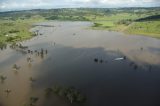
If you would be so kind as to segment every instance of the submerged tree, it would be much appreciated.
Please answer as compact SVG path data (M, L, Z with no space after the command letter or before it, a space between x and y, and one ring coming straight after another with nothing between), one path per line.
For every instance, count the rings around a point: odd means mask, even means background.
M56 86L53 87L53 89L54 93L58 94L61 89L61 87L56 85Z
M73 87L64 88L59 86L56 86L53 88L53 92L57 95L61 97L65 98L71 103L75 102L76 103L81 103L85 102L85 96L81 95L79 91L78 91Z
M135 71L136 69L137 71L138 65L135 64L134 67Z
M31 54L33 54L33 51L31 51Z
M100 60L100 63L103 63L103 60Z
M39 99L38 97L30 97L30 102L29 106L35 106L35 105Z
M45 88L45 93L46 97L52 96L50 95L53 93L53 89L51 88L47 88L46 90Z
M32 82L33 82L37 81L32 77L31 77L28 79Z
M3 50L7 48L7 44L2 42L0 42L0 49Z
M28 53L32 52L30 51L32 50L28 50Z
M73 103L74 99L74 95L72 93L68 93L66 97L67 97L67 99L71 102L69 103Z
M30 62L32 61L31 57L27 57L27 62L31 63Z
M98 62L98 59L96 58L93 60L96 62Z
M21 67L16 64L14 64L13 67L14 70L19 70L20 68Z
M6 76L0 75L1 84L2 83L8 78Z
M41 55L42 60L44 57L44 50L42 48L40 53Z
M11 92L11 90L10 89L6 89L5 92L7 94L7 98L8 96Z

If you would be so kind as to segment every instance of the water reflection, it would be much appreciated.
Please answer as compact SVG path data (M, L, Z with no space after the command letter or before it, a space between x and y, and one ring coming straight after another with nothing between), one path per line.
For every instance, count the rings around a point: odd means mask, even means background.
M148 94L158 98L154 93L149 90L154 91L155 87L157 90L160 86L157 86L160 80L159 80L153 79L151 78L154 76L158 78L159 79L159 77L154 75L156 74L160 74L158 71L160 68L159 66L152 66L156 68L152 69L153 73L151 76L149 72L150 71L146 72L142 66L138 66L135 62L131 62L133 61L127 59L124 61L114 61L115 58L123 56L123 54L120 54L116 52L106 51L102 48L80 48L60 47L55 50L51 51L54 52L49 55L50 56L55 59L49 61L47 60L43 62L43 66L38 68L38 70L42 73L38 73L38 79L36 85L37 89L39 89L52 86L59 84L67 86L73 86L81 89L81 91L88 95L87 98L89 99L85 105L87 106L90 105L95 106L99 105L106 106L104 105L115 104L108 101L111 101L110 96L114 95L114 101L122 101L118 103L120 104L124 104L125 106L125 99L127 99L129 104L130 103L141 104L143 103L141 101L137 101L138 99L137 98L141 99L142 101L146 101L146 99L142 99L139 95ZM103 59L108 60L108 64L95 64L94 59L96 58L94 57L99 57ZM146 96L148 103L152 101L148 100L152 96ZM101 99L97 102L101 104L94 104L97 98ZM122 96L120 95L125 95L125 97L121 98L115 98L118 96ZM142 65L148 67L147 63ZM52 101L50 101L46 100L47 103L51 102L52 104ZM133 88L137 87L136 90L132 89L133 86ZM156 93L160 93L159 89ZM133 93L136 93L137 95L136 97ZM100 59L99 63L101 63L101 59ZM94 90L92 93L90 91ZM135 92L140 92L138 94ZM104 93L104 92L108 92L109 93ZM141 88L145 88L145 90L143 89ZM102 99L105 98L106 100ZM130 97L130 99L127 98ZM152 86L151 88L149 87ZM102 90L97 90L100 89ZM108 102L105 101L107 100Z
M4 103L4 106L30 105L45 106L69 106L73 105L76 106L80 105L87 106L109 106L107 105L116 106L118 105L129 106L149 104L153 105L160 104L158 99L160 94L160 84L159 86L160 78L160 59L159 50L160 40L156 39L139 36L126 36L121 33L102 31L88 30L84 29L91 24L90 23L80 22L52 22L48 23L42 23L42 25L54 25L54 28L49 27L37 26L31 30L39 30L39 35L30 40L21 43L21 48L17 47L18 51L8 48L4 51L0 52L0 71L3 76L2 81L5 76L8 76L0 88L0 102ZM87 99L84 104L80 104L68 102L61 98L53 94L50 98L46 98L46 91L47 95L55 85L66 87L74 86L80 92L86 95ZM6 99L5 95L5 90L12 91ZM12 73L12 65L16 69L18 74ZM24 45L27 45L27 48L23 49ZM20 52L22 49L25 53Z

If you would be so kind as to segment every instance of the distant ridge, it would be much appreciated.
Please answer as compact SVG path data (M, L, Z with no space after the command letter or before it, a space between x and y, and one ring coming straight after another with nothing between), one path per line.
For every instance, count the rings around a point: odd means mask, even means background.
M135 21L149 21L156 20L160 20L160 15L152 15L154 16L150 16L143 18L138 19Z

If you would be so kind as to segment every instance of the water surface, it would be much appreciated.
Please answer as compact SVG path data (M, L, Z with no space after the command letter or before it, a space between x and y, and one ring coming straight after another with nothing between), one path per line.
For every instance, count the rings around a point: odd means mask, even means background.
M32 28L31 31L39 30L39 35L29 40L22 42L22 44L28 46L30 50L35 50L40 51L41 49L49 51L43 57L34 55L36 54L23 54L22 52L11 49L8 47L6 50L0 51L0 74L8 77L4 82L0 84L0 102L2 106L21 106L27 104L31 96L40 97L36 105L39 106L69 106L73 105L74 106L78 105L83 106L143 106L141 105L150 106L159 106L160 104L159 97L160 99L160 40L158 39L135 35L127 35L117 32L112 32L101 30L93 30L88 28L92 23L84 22L45 22L36 24L36 27ZM79 90L82 94L86 95L87 99L86 103L82 104L71 104L67 101L54 95L50 98L45 98L44 91L47 87L52 87L55 85L67 86L72 86ZM15 73L12 68L12 67L15 63L22 68ZM31 57L33 61L30 65L26 61L27 57ZM12 91L7 97L4 89L11 89ZM125 57L127 59L117 61L114 59ZM28 78L32 77L37 80L33 83ZM94 62L95 58L99 60L99 62Z

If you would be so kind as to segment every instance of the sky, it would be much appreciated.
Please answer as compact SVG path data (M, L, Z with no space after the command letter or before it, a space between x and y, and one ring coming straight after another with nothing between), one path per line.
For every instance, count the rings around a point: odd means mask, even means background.
M6 11L19 10L36 9L44 9L61 8L77 8L81 7L96 8L110 8L127 7L160 7L160 0L0 0L0 11Z

